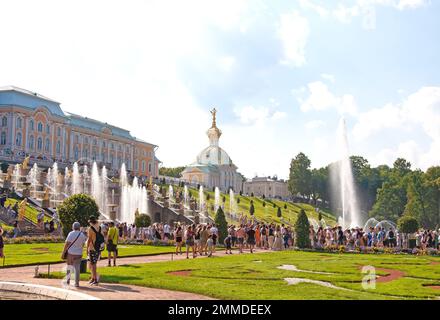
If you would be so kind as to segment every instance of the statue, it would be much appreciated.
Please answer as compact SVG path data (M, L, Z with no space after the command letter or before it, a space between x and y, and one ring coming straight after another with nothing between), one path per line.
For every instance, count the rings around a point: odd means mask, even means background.
M137 208L135 212L135 217L138 217L139 215L139 209Z
M29 169L29 166L30 156L26 156L22 164L22 169L25 170Z
M25 213L27 205L27 200L26 198L19 204L18 215L18 220L21 221L22 221L25 215Z
M210 112L212 115L212 126L213 128L216 127L216 115L217 111L215 108L210 111Z
M48 201L49 199L49 189L47 188L45 188L45 192L43 198L43 200Z

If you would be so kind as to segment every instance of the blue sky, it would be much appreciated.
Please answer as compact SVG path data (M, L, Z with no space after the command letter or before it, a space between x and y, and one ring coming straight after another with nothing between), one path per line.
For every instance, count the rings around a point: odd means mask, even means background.
M405 157L421 169L440 164L440 19L440 2L425 0L358 0L322 1L318 0L278 1L245 0L225 1L103 1L64 3L46 0L37 1L0 1L2 16L0 23L0 85L14 85L33 90L62 102L64 110L78 113L127 128L138 137L159 145L158 155L166 166L184 165L193 162L197 154L208 142L205 132L210 126L209 108L218 108L218 125L223 132L220 143L247 178L257 174L287 177L290 159L302 150L310 157L315 168L337 159L334 149L339 119L344 116L347 121L352 153L368 158L373 165L390 164L398 157Z

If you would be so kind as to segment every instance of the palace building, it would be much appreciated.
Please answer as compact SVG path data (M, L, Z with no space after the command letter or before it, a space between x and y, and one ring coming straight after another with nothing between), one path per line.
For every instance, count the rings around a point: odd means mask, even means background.
M244 182L244 193L249 195L254 194L254 196L261 197L264 195L265 197L272 198L287 199L289 196L287 181L276 179L278 178L264 177L255 177Z
M236 192L242 191L243 185L243 176L237 172L237 167L229 156L226 151L219 147L219 139L222 134L221 130L216 127L216 109L212 109L211 113L213 117L211 127L207 132L209 140L209 146L202 150L198 155L195 162L187 166L182 173L182 180L193 185L199 184L211 189L217 187L226 193L231 187Z
M71 113L65 112L60 108L60 103L37 93L12 86L0 87L0 161L13 163L22 162L25 157L29 155L31 164L36 163L42 167L50 167L56 161L60 167L69 166L75 162L91 165L95 160L98 165L105 165L110 173L116 174L124 162L127 170L134 175L144 177L158 177L158 167L160 162L155 155L158 146L133 137L129 131L109 124Z

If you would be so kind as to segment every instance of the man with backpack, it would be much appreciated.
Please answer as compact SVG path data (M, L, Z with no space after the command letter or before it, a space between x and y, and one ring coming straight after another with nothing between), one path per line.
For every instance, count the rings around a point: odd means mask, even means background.
M92 215L88 221L90 226L87 233L88 237L87 242L87 251L89 259L89 268L91 272L91 278L89 284L93 285L97 285L99 282L97 271L97 262L99 261L101 252L104 249L105 243L104 237L101 231L98 220Z

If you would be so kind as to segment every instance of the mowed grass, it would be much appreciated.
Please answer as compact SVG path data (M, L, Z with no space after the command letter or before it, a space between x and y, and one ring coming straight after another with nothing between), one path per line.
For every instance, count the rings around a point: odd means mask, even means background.
M269 223L279 223L294 224L301 209L304 209L308 217L318 221L318 214L313 206L307 204L287 202L275 199L275 200L264 199L256 197L241 196L237 193L234 197L234 210L237 215L245 214L246 216L251 217L249 211L251 200L253 201L255 210L254 216L261 221ZM209 216L214 217L216 213L212 209L215 202L215 193L210 190L205 189L204 192L207 210L208 209ZM220 202L224 206L226 214L230 212L230 195L228 194L221 193L220 198ZM323 219L325 220L327 225L332 225L336 223L336 219L331 213L321 210ZM189 188L192 195L198 202L199 196L199 191L193 188ZM277 217L278 206L280 207L282 212L281 218ZM174 191L183 189L173 185ZM225 196L225 203L221 202ZM236 203L238 198L240 199L240 203ZM206 201L207 195L209 195L209 200ZM229 216L225 215L229 222ZM164 185L164 189L169 187ZM284 209L286 205L288 209ZM264 202L266 205L262 206Z
M61 255L64 245L64 243L37 243L33 244L5 244L4 253L6 257L5 262L5 267L8 267L20 265L32 265L53 263L62 262ZM120 244L118 247L120 257L136 256L141 255L149 255L174 252L175 248L171 246L133 245L126 245ZM103 258L107 257L107 251L103 251L102 256ZM0 261L0 269L3 265L3 261ZM84 251L84 258L86 255Z
M39 213L39 211L34 207L29 204L27 204L25 212L25 217L32 221L32 222L37 223L37 217ZM21 200L11 199L13 198L8 198L5 203L5 207L6 207L10 204L12 208L17 203L19 207ZM44 221L50 221L50 218L46 216L45 215Z
M272 300L289 299L440 299L440 290L432 288L425 285L440 285L440 271L439 258L398 255L334 254L293 251L225 256L221 257L205 258L122 266L115 268L100 268L101 281L191 292L222 299L267 299ZM361 272L362 266L399 270L405 273L404 277L385 283L376 282L376 289L364 289L361 284L366 275ZM336 289L310 283L301 283L294 285L288 285L284 278L304 278L327 282L333 285L347 290ZM276 268L284 264L293 265L302 270L332 273L330 274L320 274L283 270ZM377 269L377 275L385 275L388 273ZM174 271L185 271L184 274L169 274ZM83 274L84 280L88 278L88 274Z

